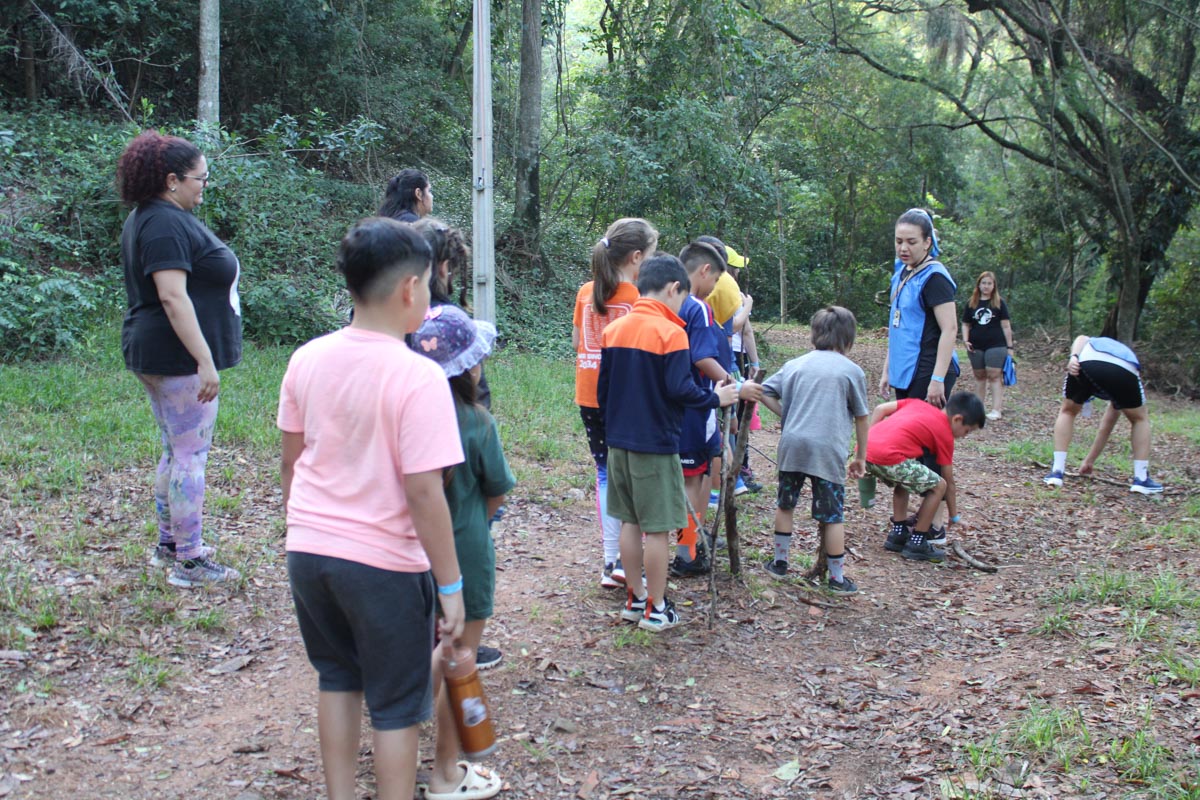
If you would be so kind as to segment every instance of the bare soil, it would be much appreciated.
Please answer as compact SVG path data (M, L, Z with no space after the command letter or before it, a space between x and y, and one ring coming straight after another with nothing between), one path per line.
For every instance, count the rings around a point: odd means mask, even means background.
M688 624L655 638L619 621L620 593L599 588L599 545L591 496L518 488L497 531L498 610L485 639L505 651L502 666L483 674L503 742L488 764L506 778L505 798L1038 797L1117 797L1144 789L1102 757L1067 766L1002 747L991 768L974 773L968 746L981 746L1039 704L1079 711L1094 739L1094 754L1141 729L1185 762L1200 743L1200 692L1183 681L1158 679L1152 655L1177 639L1195 642L1195 626L1134 642L1125 633L1126 607L1068 603L1073 630L1051 636L1037 631L1055 607L1052 595L1095 570L1132 571L1148 582L1165 569L1196 587L1196 542L1169 536L1197 482L1198 448L1183 438L1157 436L1152 467L1169 492L1153 500L1129 494L1124 473L1071 481L1057 494L1041 487L1042 468L996 454L1008 440L1049 438L1064 361L1047 353L1023 358L1004 420L960 442L956 466L964 524L957 533L972 555L1001 568L989 575L952 560L941 566L908 562L882 548L890 506L885 493L873 509L860 509L853 487L847 491L848 573L863 590L853 598L834 598L794 580L773 581L761 566L771 546L776 425L754 435L753 468L768 486L759 496L738 499L743 575L732 577L719 559L715 606L704 578L673 581L673 596ZM87 495L17 507L0 497L6 556L29 566L40 586L56 586L55 616L20 650L0 650L0 798L310 798L323 796L316 727L314 675L304 656L287 589L274 461L219 449L212 458L212 496L242 497L212 516L250 577L241 592L175 592L145 563L150 536L144 532L145 466L97 476ZM47 544L45 532L82 524L84 553L75 564ZM883 340L867 333L851 355L877 380ZM793 553L815 551L814 527L801 512ZM771 331L778 352L806 347L799 333ZM371 797L369 737L364 737L361 797ZM1091 438L1095 418L1082 421L1076 436ZM1176 400L1155 396L1153 409L1175 408Z

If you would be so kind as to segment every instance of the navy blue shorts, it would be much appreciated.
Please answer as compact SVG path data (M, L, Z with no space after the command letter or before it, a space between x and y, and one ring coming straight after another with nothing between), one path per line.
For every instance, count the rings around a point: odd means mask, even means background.
M796 507L806 478L811 481L813 498L811 509L811 515L814 520L825 523L842 523L844 519L844 486L825 479L799 472L780 471L778 477L778 486L777 505L782 510L791 510Z
M299 552L286 553L290 586L308 658L318 674L320 692L362 692L375 730L399 730L429 720L433 714L431 671L434 627L435 590L431 572L409 573L385 570L342 559Z

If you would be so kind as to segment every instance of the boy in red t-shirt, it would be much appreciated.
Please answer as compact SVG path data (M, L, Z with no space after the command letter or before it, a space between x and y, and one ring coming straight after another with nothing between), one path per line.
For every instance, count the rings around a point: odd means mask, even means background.
M909 559L941 563L944 552L929 543L929 534L935 512L942 499L946 500L951 522L958 522L953 466L954 441L984 427L986 420L984 404L974 393L962 392L952 395L942 410L921 399L908 398L881 404L872 413L866 458L867 472L893 487L893 509L891 529L884 547ZM910 530L907 520L910 492L923 495L916 521Z

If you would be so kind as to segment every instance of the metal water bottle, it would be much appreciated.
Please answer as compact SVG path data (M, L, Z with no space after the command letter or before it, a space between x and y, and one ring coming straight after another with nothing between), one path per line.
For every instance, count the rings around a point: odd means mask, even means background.
M468 648L456 648L447 642L445 666L445 684L463 754L470 759L482 758L495 750L497 742L486 698L475 664L475 651Z

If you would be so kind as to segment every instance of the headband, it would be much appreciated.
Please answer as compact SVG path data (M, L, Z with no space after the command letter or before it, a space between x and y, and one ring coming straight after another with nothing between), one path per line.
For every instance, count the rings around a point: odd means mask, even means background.
M916 212L926 217L930 222L932 245L928 255L934 258L940 255L940 247L937 239L936 230L933 219L927 210L923 208L911 208L907 213Z

